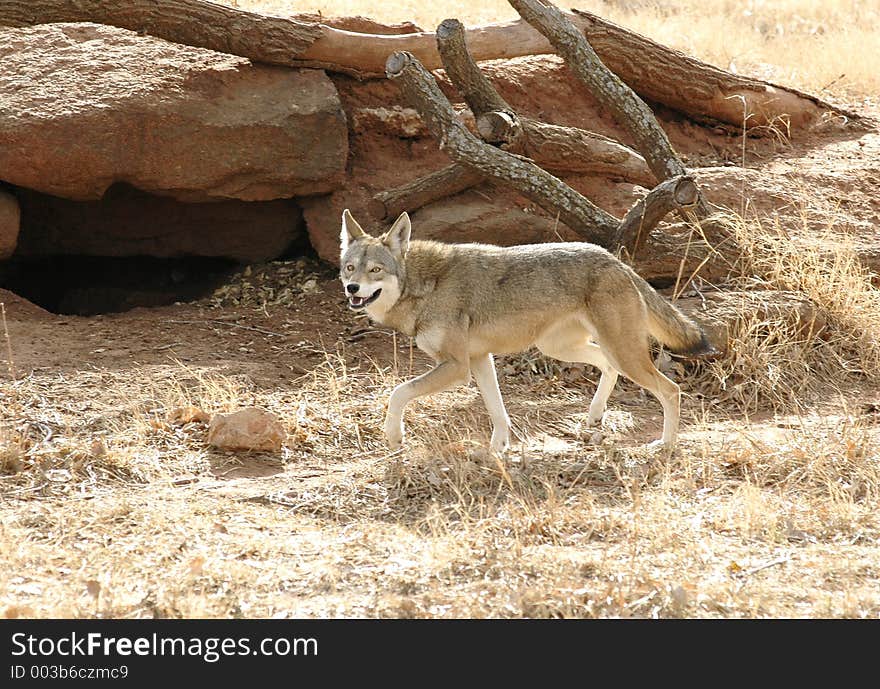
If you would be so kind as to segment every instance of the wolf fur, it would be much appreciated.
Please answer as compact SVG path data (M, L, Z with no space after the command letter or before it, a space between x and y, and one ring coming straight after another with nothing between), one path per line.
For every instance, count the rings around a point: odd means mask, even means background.
M489 447L499 453L509 446L511 425L498 386L492 354L517 353L535 345L544 354L563 361L593 364L602 373L589 409L589 424L599 424L619 373L651 392L660 402L664 413L663 434L658 443L671 450L677 439L680 410L680 387L655 368L650 354L649 335L677 353L701 356L713 351L701 329L659 294L630 268L600 246L587 243L554 243L505 247L482 244L451 244L411 239L411 221L405 211L380 238L367 235L346 208L342 215L340 276L352 310L365 310L372 320L415 338L416 345L436 361L435 368L396 387L390 397L383 431L391 448L399 448L404 438L403 411L410 401L469 381L473 375L494 425Z

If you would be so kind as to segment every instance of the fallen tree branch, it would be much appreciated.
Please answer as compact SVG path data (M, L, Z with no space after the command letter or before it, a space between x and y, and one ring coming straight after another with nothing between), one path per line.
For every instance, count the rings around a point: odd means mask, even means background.
M744 114L746 128L774 126L800 127L811 121L824 111L841 113L853 120L861 119L858 114L843 110L812 95L792 88L731 73L686 55L583 10L573 10L574 15L565 14L584 34L604 63L642 97L694 117L709 117L739 127L743 126Z
M635 142L635 147L644 157L650 169L660 181L686 174L685 168L674 151L665 132L660 127L652 111L619 77L606 67L582 33L553 5L542 0L508 0L523 18L547 37L563 58L573 73L585 83L601 105L609 110L617 122L625 128Z
M459 92L475 116L479 121L480 116L493 111L513 111L512 107L501 97L488 79L478 67L472 56L466 39L464 26L458 19L450 18L444 20L438 27L436 33L437 49L447 76Z
M466 44L464 26L456 19L445 19L437 29L437 42L447 75L462 95L476 118L476 129L485 142L502 146L507 151L525 154L541 167L554 173L575 172L601 174L613 176L645 186L652 186L654 180L642 157L623 145L605 137L578 129L547 124L526 118L519 118L497 92L471 57ZM400 187L376 194L370 207L371 214L379 219L394 216L405 210L412 211L426 204L460 192L485 180L485 176L460 163L456 163Z
M621 221L611 246L625 248L633 259L640 251L649 232L668 214L674 210L679 211L696 206L700 194L692 176L680 176L663 181L653 189L630 209Z
M21 26L54 22L92 22L116 26L186 44L238 55L263 63L290 66L314 66L363 78L384 76L385 60L390 53L404 50L413 53L428 70L442 67L433 32L388 35L351 32L321 24L253 13L203 0L4 0L0 5L0 25ZM824 111L839 112L856 121L859 116L831 105L808 93L725 72L585 12L563 13L585 35L602 61L643 97L694 117L711 118L740 127L746 112L746 127L764 127L786 121L793 129L810 121ZM518 20L467 29L467 42L473 58L478 61L556 52L552 44L528 23Z
M524 131L523 153L547 170L556 173L578 173L599 174L651 188L656 182L643 157L625 145L601 135L575 128L546 124L522 117L521 123Z
M531 128L532 120L521 119L522 127L529 127L529 135L525 138L521 151L537 165L553 174L597 174L650 188L655 182L643 159L627 147L603 136L576 129L545 124L539 128ZM370 207L371 214L378 219L395 217L405 210L411 212L425 205L460 192L485 181L486 177L466 165L455 163L399 187L376 194ZM496 136L504 136L496 131Z
M447 76L461 94L476 118L478 131L483 139L491 143L504 143L534 160L540 166L552 172L583 172L603 174L616 174L626 180L648 187L656 183L641 156L624 145L602 136L580 129L548 124L525 117L519 118L481 71L470 53L465 29L458 19L446 19L439 26L437 32L437 45Z
M15 26L61 22L91 22L110 25L160 37L170 41L237 55L272 64L291 64L291 57L307 52L314 43L325 35L325 29L320 25L248 12L204 0L4 0L0 5L0 25Z
M466 129L441 91L433 77L411 53L395 52L386 61L386 75L397 82L406 101L417 110L440 141L440 145L455 161L475 169L489 178L498 180L514 188L552 214L558 214L560 219L585 240L607 246L618 225L617 219L594 205L577 192L526 159L483 143Z
M395 218L403 211L411 212L423 206L446 197L459 193L484 181L486 176L473 168L461 163L454 163L442 169L419 178L405 185L376 194L371 201L369 208L371 215L377 219Z

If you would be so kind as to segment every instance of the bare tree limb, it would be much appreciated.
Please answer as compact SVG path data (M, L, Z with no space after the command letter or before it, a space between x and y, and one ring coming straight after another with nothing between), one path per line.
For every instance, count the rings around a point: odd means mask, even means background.
M697 118L709 117L738 127L743 125L744 115L746 128L774 126L800 127L816 118L823 111L839 112L854 120L861 119L858 114L842 110L810 94L794 89L732 73L700 61L617 25L589 12L575 9L572 14L564 13L584 34L606 66L620 77L643 98Z
M4 0L0 5L0 25L16 26L60 22L91 22L115 26L164 38L173 42L211 49L273 64L290 64L292 57L306 52L325 33L321 25L248 12L204 0Z
M464 25L457 19L450 18L444 20L438 27L436 33L437 49L448 77L460 93L476 118L491 111L513 111L512 107L499 95L488 79L478 67L471 54L466 41Z
M570 69L586 84L598 101L610 111L619 124L623 126L634 140L636 149L644 156L649 167L659 181L686 174L685 168L674 151L664 131L660 128L652 111L621 79L606 67L582 33L552 4L543 0L508 0L523 18L546 36L565 60Z
M540 166L552 172L588 172L613 175L615 166L619 168L618 176L650 188L655 182L642 157L624 145L602 136L579 129L552 125L528 118L518 118L509 104L505 102L471 56L464 27L458 19L445 19L437 29L437 44L447 76L461 94L477 119L477 129L483 139L491 143L502 143L531 158Z
M643 157L625 145L601 135L579 129L537 122L528 118L522 118L523 135L523 154L529 157L542 167L553 173L577 173L598 174L651 188L656 182Z
M459 193L484 181L486 176L473 168L461 163L454 163L442 169L419 178L405 185L376 194L371 201L369 209L372 216L378 219L395 217L405 210L411 212L423 206L443 198Z
M467 46L464 27L457 19L447 19L438 27L437 42L447 75L462 95L476 118L476 129L484 141L501 146L507 151L527 154L538 165L552 172L586 172L618 177L649 187L655 182L642 157L623 145L605 137L578 129L551 125L525 118L520 119L500 96L472 58ZM371 206L372 215L381 218L394 216L405 210L412 211L423 205L462 191L469 186L480 183L486 178L471 171L467 172L460 163L455 164L402 186L376 195Z
M544 124L540 129L531 129L523 150L534 163L553 174L596 174L650 188L655 182L643 159L625 146L607 138L581 130ZM475 186L485 180L485 176L460 163L453 164L404 185L376 194L370 208L372 215L378 219L394 217L404 210L412 212L425 205ZM532 120L521 120L523 125L528 126Z
M643 198L634 204L621 221L611 245L615 248L625 247L631 257L635 257L640 251L650 231L668 214L674 210L681 210L694 207L699 200L699 192L694 179L689 176L680 176L663 181L653 189Z
M396 50L412 52L428 70L442 67L433 32L388 35L352 32L313 22L257 14L203 0L1 0L0 25L21 26L54 22L94 22L121 27L173 41L243 56L258 62L296 67L315 66L364 78L383 76L386 57ZM741 127L745 110L747 127L763 127L784 121L798 128L824 111L839 112L856 121L860 116L828 104L811 94L726 72L670 49L588 13L563 13L588 39L602 61L643 97L693 116L712 118ZM476 61L556 52L552 44L526 22L519 20L467 29L467 44Z
M440 145L455 161L473 168L490 178L498 180L514 188L549 212L558 215L563 222L587 241L607 246L618 225L617 219L600 209L549 173L523 158L483 143L470 133L456 116L452 107L437 85L433 77L411 53L395 52L387 59L386 75L397 82L406 101L417 110L440 141Z

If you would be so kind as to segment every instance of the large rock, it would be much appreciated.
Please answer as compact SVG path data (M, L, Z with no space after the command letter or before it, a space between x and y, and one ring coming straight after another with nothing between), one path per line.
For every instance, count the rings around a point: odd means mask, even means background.
M257 262L278 258L303 234L301 211L295 201L287 199L260 202L230 201L186 203L140 191L126 185L114 185L101 201L73 201L22 189L17 190L22 210L22 226L17 255L23 257L47 255L138 256L168 257L195 256L225 257L245 262Z
M326 192L338 187L344 176L348 150L346 119L335 87L323 71L286 69L252 64L247 59L177 44L111 26L79 23L0 29L0 180L62 197L81 200L99 199L113 182L124 181L138 188L189 201L217 199L266 200Z
M10 257L16 249L20 227L20 211L19 204L15 197L8 193L0 190L0 260L6 259Z
M526 201L510 191L495 189L491 197L478 191L467 191L430 204L411 213L414 238L458 243L463 242L480 242L506 246L557 241L576 241L579 237L566 226L538 211ZM330 195L301 199L305 219L311 244L320 257L334 264L339 263L339 238L342 211L347 207L367 232L376 235L387 230L393 220L378 222L369 213L369 191L353 187Z

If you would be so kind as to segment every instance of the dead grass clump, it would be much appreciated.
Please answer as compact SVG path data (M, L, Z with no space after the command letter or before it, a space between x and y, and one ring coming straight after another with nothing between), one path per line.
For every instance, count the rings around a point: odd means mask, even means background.
M588 450L577 455L545 453L538 448L521 448L520 454L501 458L490 452L481 444L467 440L442 442L435 437L411 451L390 458L383 481L387 490L389 513L395 519L414 525L420 532L438 536L481 534L513 539L520 546L543 544L575 544L616 531L615 520L609 521L603 506L623 504L629 502L631 486L644 481L651 472L643 457L630 457L609 445Z
M5 430L0 430L0 475L7 475L16 474L23 470L25 466L25 457L28 445L24 436L19 433Z
M829 333L822 337L839 356L845 371L863 374L873 380L880 378L880 291L873 282L877 276L861 264L858 255L845 235L831 227L817 234L806 229L800 236L794 237L776 220L769 226L757 218L747 221L740 216L733 223L742 252L741 267L742 281L774 289L798 291L810 299L828 318Z
M698 374L692 385L722 403L731 402L739 409L752 413L765 406L778 410L801 406L808 393L815 392L817 385L816 377L820 372L833 377L836 372L834 357L813 356L813 349L816 345L810 329L784 316L769 316L743 310L731 324L727 354L723 358L695 365L704 375Z
M760 488L772 487L788 493L806 492L813 500L873 504L880 498L880 462L875 431L857 417L844 417L830 423L809 424L802 422L773 438L767 439L756 435L744 434L744 439L723 451L717 458L726 471L736 473L751 484Z
M390 510L385 487L364 477L348 476L331 483L324 483L286 492L275 493L248 498L249 502L281 506L293 512L342 524L354 523L366 518L378 519L387 515Z
M166 420L180 410L194 407L208 413L228 413L253 403L253 386L245 376L228 376L217 372L188 366L179 360L175 360L176 369L171 375L165 376L151 384L146 392L147 398L152 404L151 408L145 410L155 421Z
M827 398L849 383L860 380L880 381L880 290L873 285L871 272L862 266L856 253L840 234L829 228L819 236L811 230L795 238L776 221L770 225L758 218L731 215L725 219L737 239L741 255L736 277L731 280L729 288L747 290L754 296L763 290L782 291L809 300L815 310L815 320L803 322L800 315L758 310L746 304L730 325L728 355L712 362L696 364L697 378L707 372L709 393L731 401L744 410L753 411L766 404L776 410L799 408L818 398Z

